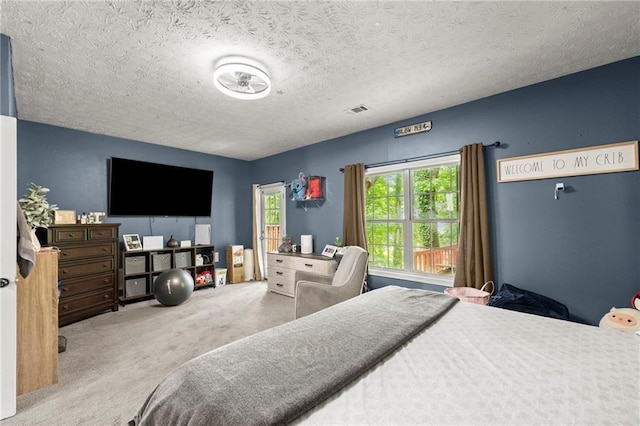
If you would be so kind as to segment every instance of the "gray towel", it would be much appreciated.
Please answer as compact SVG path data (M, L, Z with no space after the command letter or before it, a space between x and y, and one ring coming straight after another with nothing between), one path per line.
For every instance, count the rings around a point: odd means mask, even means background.
M18 202L17 205L17 260L19 271L22 277L26 278L35 266L36 260L36 250L33 242L31 229L27 223L23 212Z

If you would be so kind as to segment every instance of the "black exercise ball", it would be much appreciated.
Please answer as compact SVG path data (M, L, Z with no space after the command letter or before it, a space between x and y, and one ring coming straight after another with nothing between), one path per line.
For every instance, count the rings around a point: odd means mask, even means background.
M156 300L162 304L168 306L175 306L180 304L189 299L194 290L194 282L193 278L187 271L180 269L171 269L162 273L155 279L153 287Z

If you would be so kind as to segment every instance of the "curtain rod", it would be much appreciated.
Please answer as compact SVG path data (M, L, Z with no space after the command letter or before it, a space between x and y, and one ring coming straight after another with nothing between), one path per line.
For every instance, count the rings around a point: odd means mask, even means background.
M450 151L427 155L397 160L392 160L384 162L374 163L364 165L365 169L373 167L385 166L390 165L399 164L408 162L442 157L459 153L461 150L453 150L455 151ZM497 141L493 143L488 145L483 145L483 147L497 147L501 146L501 142ZM344 172L344 168L338 169L342 172Z

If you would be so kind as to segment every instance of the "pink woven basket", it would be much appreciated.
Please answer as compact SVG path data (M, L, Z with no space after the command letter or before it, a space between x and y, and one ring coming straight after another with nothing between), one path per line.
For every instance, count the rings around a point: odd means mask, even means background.
M457 297L462 301L466 302L486 305L489 302L490 298L494 291L494 285L493 281L488 281L483 285L481 289L478 289L470 287L454 287L445 289L445 293ZM490 287L490 291L486 290Z

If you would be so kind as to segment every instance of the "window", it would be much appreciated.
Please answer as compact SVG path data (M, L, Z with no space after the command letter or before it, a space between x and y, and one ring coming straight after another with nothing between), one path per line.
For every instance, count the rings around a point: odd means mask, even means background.
M367 169L366 218L367 240L369 252L370 274L443 285L452 285L457 257L459 222L459 154L445 157Z

